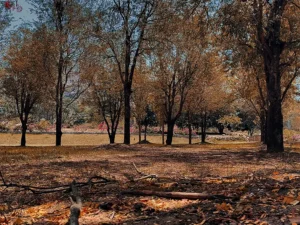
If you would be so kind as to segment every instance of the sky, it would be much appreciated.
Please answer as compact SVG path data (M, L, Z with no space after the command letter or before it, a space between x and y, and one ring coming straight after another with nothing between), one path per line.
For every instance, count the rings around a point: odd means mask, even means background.
M31 14L30 9L30 5L24 0L18 0L18 4L22 7L22 11L20 12L15 11L17 10L13 10L11 11L14 17L14 19L12 23L10 28L13 29L14 29L18 26L24 22L29 22L35 19L36 17L35 15Z

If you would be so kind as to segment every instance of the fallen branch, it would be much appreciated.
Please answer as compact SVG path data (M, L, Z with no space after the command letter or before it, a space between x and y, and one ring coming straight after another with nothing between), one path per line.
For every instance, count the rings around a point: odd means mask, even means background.
M35 186L25 185L14 183L9 183L5 180L3 175L1 171L0 172L0 177L3 184L0 184L0 187L13 188L18 188L23 189L20 191L30 191L34 194L41 194L57 192L66 191L71 191L70 185L69 184L65 185L61 185L49 187L41 187ZM87 182L80 182L76 183L76 187L92 186L92 185L104 183L110 183L115 182L117 181L110 180L101 176L94 176L90 178L89 178Z
M200 200L204 200L209 199L207 200L218 199L231 199L234 197L230 197L222 195L210 195L202 193L197 193L177 192L163 192L147 190L139 190L135 191L133 190L127 190L129 191L124 191L120 194L126 195L145 196L154 196L167 198L176 199L181 199Z
M135 179L133 180L136 181L137 181L150 178L150 179L154 179L157 178L157 175L153 174L149 174L151 175L146 175L142 177Z
M74 180L71 185L70 190L71 188L71 197L70 197L72 205L71 204L70 211L70 215L69 220L67 224L70 225L79 225L78 219L79 219L81 207L82 207L82 201L79 195L75 180Z

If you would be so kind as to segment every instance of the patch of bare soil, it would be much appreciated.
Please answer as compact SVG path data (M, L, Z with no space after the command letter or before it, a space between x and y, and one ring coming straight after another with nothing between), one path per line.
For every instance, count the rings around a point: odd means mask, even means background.
M298 152L292 152L274 155L262 152L257 144L199 145L186 146L178 145L169 147L150 145L137 145L127 146L120 144L88 147L30 147L26 148L6 147L0 147L0 170L2 174L0 178L0 224L65 224L69 218L70 205L68 185L75 179L78 185L83 203L81 210L80 224L213 224L300 224L300 165ZM32 192L32 187L43 188L62 187L60 190L49 193ZM185 193L199 193L207 198L191 199L186 199ZM92 177L108 178L99 183L97 179L88 181ZM139 191L151 191L154 195L142 195ZM172 196L161 197L165 192L176 194Z

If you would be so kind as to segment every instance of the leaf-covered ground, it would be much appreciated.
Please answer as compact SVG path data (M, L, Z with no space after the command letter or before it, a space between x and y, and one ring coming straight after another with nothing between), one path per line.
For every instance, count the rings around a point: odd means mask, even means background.
M298 150L295 145L294 151L289 151L283 154L272 155L262 151L259 144L242 143L238 144L179 145L168 147L157 145L136 145L126 146L121 144L113 145L74 147L0 147L0 170L6 182L41 187L51 187L59 185L70 184L74 179L78 182L86 182L90 177L97 176L105 177L115 182L90 185L80 188L80 193L83 200L83 205L79 224L257 224L295 224L300 223L300 160ZM11 188L0 187L0 224L65 224L68 220L70 203L68 192L58 192L46 194L34 194L30 191L17 188ZM132 196L121 194L126 190L142 190L188 192L196 192L220 196L210 200L201 200L169 199L150 196ZM133 181L142 176L134 169L133 162L143 174L156 174L158 178Z

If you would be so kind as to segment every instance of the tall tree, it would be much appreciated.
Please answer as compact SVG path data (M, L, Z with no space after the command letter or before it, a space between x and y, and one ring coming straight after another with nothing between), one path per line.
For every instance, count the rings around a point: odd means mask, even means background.
M124 99L122 86L119 81L119 75L118 77L117 66L113 67L112 64L107 64L109 65L104 66L101 70L97 72L92 85L92 96L93 106L96 106L99 114L104 121L106 125L109 138L111 144L115 143L115 137L119 123L123 107L123 99Z
M101 22L102 28L98 37L109 46L109 55L113 57L118 66L119 75L123 85L124 97L124 144L130 144L130 133L131 101L132 87L136 66L139 58L145 49L145 43L148 37L150 27L158 1L154 0L113 0L113 2L107 0L102 6L102 12L101 17L103 21Z
M85 43L86 37L84 30L86 28L84 25L86 21L84 14L84 6L82 5L80 0L29 0L34 7L34 9L38 16L39 21L36 22L37 26L46 26L56 37L53 41L53 45L55 45L57 49L55 56L54 54L56 71L46 71L49 73L46 75L52 77L52 81L54 84L54 91L50 94L55 102L56 126L56 146L61 146L62 130L63 116L64 100L64 94L69 93L72 98L68 104L70 104L78 98L89 85L89 84L84 85L86 80L81 77L79 63L82 59L81 56L85 49L83 45Z
M4 58L7 64L5 76L3 78L2 86L4 94L13 100L22 126L21 146L26 146L26 135L28 119L30 113L35 105L43 100L43 95L47 87L47 80L44 78L43 73L44 69L43 58L50 54L49 49L44 48L45 43L50 43L51 38L41 40L39 31L32 33L28 30L22 30L12 36L10 46L8 51Z
M189 61L192 59L189 57L185 57L185 52L183 52L179 49L175 50L171 48L158 55L158 69L157 76L158 74L156 85L157 95L164 95L164 108L165 120L167 124L167 137L166 144L171 146L173 136L174 126L176 121L181 115L187 96L190 87L196 70L197 70L197 63L194 61Z
M236 46L235 50L239 53L241 48L244 51L255 51L262 57L267 93L267 152L281 152L284 150L283 141L283 126L282 103L292 83L299 74L298 70L300 41L299 28L300 20L297 15L299 12L299 0L276 0L272 1L260 0L253 0L251 1L242 1L226 2L221 8L221 12L223 37L230 36ZM282 82L285 76L289 77L289 81L285 87ZM229 51L234 56L239 54Z
M139 67L136 71L137 76L133 83L133 100L134 104L133 109L133 114L136 120L137 126L138 124L139 136L139 143L141 143L141 139L142 125L144 125L145 118L147 117L147 108L149 107L151 94L151 89L150 85L152 84L150 79L149 78L148 73L145 68ZM146 141L146 125L145 128L145 136L144 140Z
M199 69L196 74L195 79L191 88L189 94L187 98L186 110L190 115L190 117L196 117L199 122L200 120L201 134L201 142L205 144L206 136L207 122L212 113L222 109L228 108L229 104L232 100L231 94L227 90L227 80L223 71L222 63L220 63L221 59L218 55L216 51L211 51L202 55L200 60ZM189 121L189 126L191 126L192 120Z

